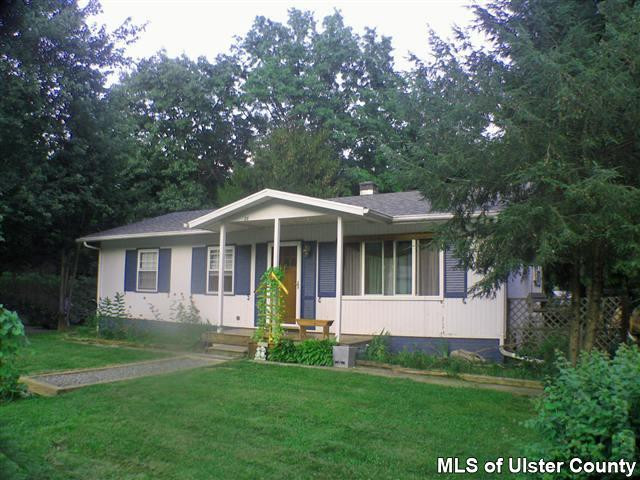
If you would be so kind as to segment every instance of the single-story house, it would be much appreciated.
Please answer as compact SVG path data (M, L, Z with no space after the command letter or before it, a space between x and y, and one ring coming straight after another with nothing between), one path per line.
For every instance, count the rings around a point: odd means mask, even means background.
M524 297L541 286L534 273L514 277L491 298L473 298L466 293L480 277L475 272L462 270L450 252L438 250L432 242L434 226L452 217L450 213L434 211L418 191L379 194L373 182L364 182L358 196L323 199L268 189L263 190L218 209L175 212L86 236L77 240L99 250L97 298L112 297L122 291L130 316L146 319L160 316L168 320L171 307L177 298L192 298L204 320L218 327L254 328L256 323L255 288L268 265L279 265L285 268L285 283L288 287L286 323L294 324L296 318L334 320L331 330L339 340L342 335L371 335L386 331L391 334L392 347L465 349L477 352L488 358L501 359L500 350L506 334L508 296Z

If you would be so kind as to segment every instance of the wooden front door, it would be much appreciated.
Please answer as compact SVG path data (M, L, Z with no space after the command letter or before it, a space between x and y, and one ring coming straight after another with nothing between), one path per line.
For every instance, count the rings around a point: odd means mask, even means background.
M297 280L297 246L280 246L280 265L284 271L284 280L283 282L289 293L286 297L285 304L285 313L284 324L295 324L297 299L297 290L296 286ZM273 249L271 258L273 259Z

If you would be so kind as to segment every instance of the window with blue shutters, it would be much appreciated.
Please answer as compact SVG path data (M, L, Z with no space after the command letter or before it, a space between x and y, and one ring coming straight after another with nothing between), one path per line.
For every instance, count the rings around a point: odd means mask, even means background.
M171 269L171 249L167 248L142 248L144 249L127 250L125 254L125 274L124 291L148 293L167 293L170 291Z

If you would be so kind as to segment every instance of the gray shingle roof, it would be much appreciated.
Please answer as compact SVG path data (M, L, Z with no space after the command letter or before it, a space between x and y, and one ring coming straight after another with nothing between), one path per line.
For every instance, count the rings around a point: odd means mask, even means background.
M376 211L390 216L405 215L412 215L434 213L431 209L431 205L428 201L424 199L421 193L417 191L409 191L407 192L400 192L332 198L330 200L342 203L369 208Z
M421 193L417 191L401 192L356 196L334 198L330 200L346 204L368 208L383 214L391 216L406 215L415 215L432 213L430 203L422 197ZM91 234L81 239L89 241L93 239L98 240L103 237L110 236L143 234L184 231L189 231L184 224L199 217L215 210L216 209L207 209L203 210L180 211L142 220L134 223Z
M96 233L91 234L82 238L88 240L94 237L98 237L147 233L155 233L179 231L188 231L189 229L184 227L185 223L213 211L215 209L206 209L204 210L180 211L141 220L137 222Z

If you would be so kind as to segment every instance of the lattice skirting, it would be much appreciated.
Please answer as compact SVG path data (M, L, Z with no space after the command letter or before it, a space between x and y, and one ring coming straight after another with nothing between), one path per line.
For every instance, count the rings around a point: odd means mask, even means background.
M518 353L535 354L541 351L555 346L561 348L566 347L568 342L569 324L571 316L570 299L554 298L541 301L537 299L508 299L508 317L505 347ZM605 297L602 301L603 318L596 337L596 347L602 350L612 352L622 340L621 335L621 302L619 297ZM581 334L585 332L587 313L587 298L582 298L581 303Z

